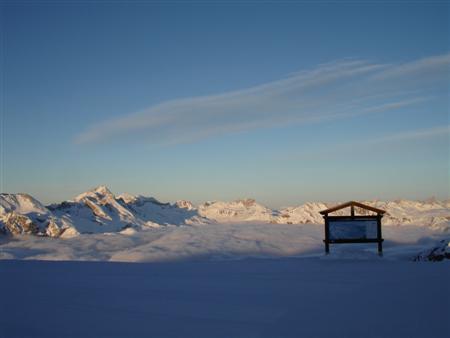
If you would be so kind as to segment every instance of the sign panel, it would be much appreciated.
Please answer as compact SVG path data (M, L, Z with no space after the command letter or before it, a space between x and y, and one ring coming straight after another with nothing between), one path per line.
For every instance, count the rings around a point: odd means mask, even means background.
M377 239L377 220L329 220L329 239L332 240L360 239Z

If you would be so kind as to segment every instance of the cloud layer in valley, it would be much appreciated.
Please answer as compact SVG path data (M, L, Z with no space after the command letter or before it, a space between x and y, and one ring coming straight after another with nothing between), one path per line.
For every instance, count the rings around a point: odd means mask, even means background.
M357 115L391 111L419 104L434 98L436 90L449 89L450 63L450 53L412 61L401 64L382 64L353 59L346 59L320 65L313 69L291 74L285 78L253 87L214 95L170 100L150 107L142 111L125 115L118 118L102 121L90 126L75 137L75 142L79 144L101 143L119 139L135 139L144 140L149 143L163 144L184 143L233 132L262 128L283 126L291 124L315 123L338 118L349 118Z

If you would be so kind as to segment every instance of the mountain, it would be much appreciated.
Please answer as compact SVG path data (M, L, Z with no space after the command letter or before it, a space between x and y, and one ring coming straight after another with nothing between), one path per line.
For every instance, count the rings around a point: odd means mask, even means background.
M196 207L190 201L180 200L174 203L163 203L152 197L136 196L126 193L116 196L105 186L100 186L77 196L72 200L45 206L28 194L0 194L0 232L14 234L28 234L55 237L69 237L84 233L99 233L118 232L128 228L143 228L170 225L202 225L212 223L256 222L282 224L323 224L323 219L319 212L336 204L317 202L311 202L298 206L272 210L251 199L243 199L229 202L217 201L203 203ZM423 201L400 200L392 201L363 201L363 203L386 210L383 220L383 225L391 226L412 225L423 225L442 231L448 231L450 220L450 200L440 201L435 198ZM369 214L367 210L356 208L356 214ZM348 210L340 210L335 213L340 216L348 212Z
M67 201L60 204L54 204L48 207L56 217L62 220L67 227L71 229L71 234L84 233L116 232L132 226L155 225L146 222L138 218L129 210L116 200L116 198L106 186L99 186L99 187L79 195L72 201Z
M6 233L10 233L15 235L20 234L46 235L53 236L59 236L60 232L59 229L60 225L57 219L52 215L51 211L44 206L37 200L25 193L9 194L2 193L0 196L0 231Z
M174 204L162 203L151 197L135 196L128 194L123 194L116 197L106 186L100 186L77 196L72 200L50 205L46 207L28 194L0 194L0 231L4 233L44 235L54 237L71 237L83 233L98 233L117 232L130 227L158 227L162 225L181 225L204 224L210 223L210 220L200 216L190 201L178 201Z
M230 202L226 202L216 201L203 203L198 207L198 211L201 216L219 222L238 222L253 221L268 222L272 221L274 215L274 211L258 203L253 199L246 199L242 200L238 200Z
M174 204L160 202L153 197L135 196L128 194L118 195L117 199L121 205L131 211L134 215L140 219L163 225L178 225L205 224L210 223L210 220L201 216L189 201L178 201Z
M450 204L446 201L438 201L434 199L430 201L422 201L400 200L386 202L378 201L371 204L374 206L383 209L387 211L383 219L383 224L388 225L400 226L401 225L412 225L421 224L432 227L432 228L444 230L449 229L450 213Z
M383 202L385 201L362 201L362 203L387 211L382 219L383 225L390 225L394 226L407 225L420 225L429 226L438 230L446 230L449 228L450 214L450 204L446 201L439 201L435 200L429 201L420 201L402 200ZM280 210L280 215L274 219L276 223L284 223L293 224L310 223L319 224L323 223L323 218L319 211L329 208L336 204L317 202L310 202L300 206L284 208ZM355 214L366 215L371 212L364 209L355 208ZM335 212L334 215L348 215L348 210L343 209Z
M276 223L301 224L309 223L316 224L322 223L323 221L322 215L319 212L322 210L326 209L331 205L327 204L318 202L316 203L308 203L295 207L289 207L280 209L279 214L274 221Z

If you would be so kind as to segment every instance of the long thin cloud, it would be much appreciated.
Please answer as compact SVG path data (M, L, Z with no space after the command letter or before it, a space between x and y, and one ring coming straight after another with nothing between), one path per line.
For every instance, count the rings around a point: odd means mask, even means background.
M424 129L417 130L405 131L398 133L383 136L378 138L372 139L367 141L367 143L374 144L389 142L399 141L414 140L431 138L446 135L450 135L450 124L445 126L441 126Z
M449 78L450 54L416 60L405 64L391 65L374 63L363 60L348 59L320 65L314 69L290 74L286 78L249 88L214 95L170 100L150 107L140 112L133 113L92 125L78 135L74 141L79 144L98 143L132 138L151 143L179 143L195 141L216 135L261 128L323 121L338 118L348 118L355 115L368 114L399 109L411 105L416 105L430 98L429 89L441 85L442 81ZM424 74L428 76L425 84L420 81Z
M429 57L422 59L403 64L395 67L389 68L375 75L375 78L379 80L389 79L403 77L408 77L420 75L420 76L424 75L426 76L434 73L443 71L448 74L450 70L450 54L444 54L446 55L441 55Z

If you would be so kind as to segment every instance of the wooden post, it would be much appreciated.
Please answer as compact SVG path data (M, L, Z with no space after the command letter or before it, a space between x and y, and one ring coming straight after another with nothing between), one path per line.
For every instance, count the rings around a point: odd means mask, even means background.
M330 251L329 248L329 226L328 215L326 215L324 216L325 224L325 241L324 239L325 247L325 253L328 255Z
M382 215L378 213L377 216L377 232L378 248L378 252L379 256L381 256L383 255L382 248L382 240L383 242L382 236L381 223L381 219Z

